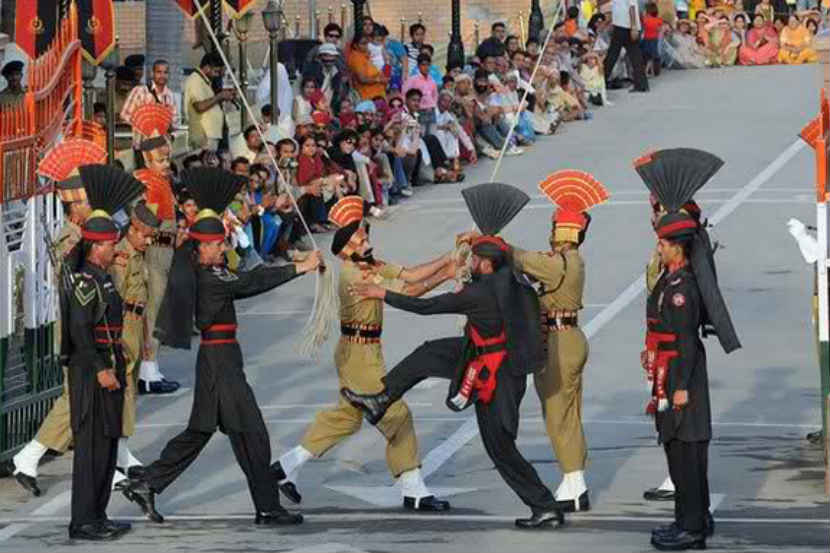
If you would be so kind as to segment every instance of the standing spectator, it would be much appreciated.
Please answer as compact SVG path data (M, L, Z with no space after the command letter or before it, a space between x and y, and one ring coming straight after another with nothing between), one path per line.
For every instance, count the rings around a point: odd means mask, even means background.
M264 154L264 146L259 132L255 125L250 125L243 131L243 140L239 142L239 146L232 153L237 158L241 157L247 159L250 164L255 163L258 157Z
M314 109L312 102L315 98L314 97L318 92L318 86L314 76L303 76L301 81L300 94L294 97L292 111L292 117L294 121L298 121L307 117L310 117Z
M431 134L433 125L435 121L435 109L437 105L438 93L437 85L429 75L429 70L431 63L431 58L425 54L420 54L417 59L418 67L418 73L408 78L404 84L402 91L408 98L410 90L418 90L421 94L421 100L418 112L418 120L424 134Z
M372 100L377 97L385 97L386 91L386 84L390 80L373 65L369 56L368 46L370 39L364 35L356 35L352 41L347 58L347 62L352 78L354 88L363 100Z
M512 54L520 50L520 41L518 36L514 35L511 35L506 38L505 43L505 52L508 57L512 57Z
M406 49L407 55L403 61L403 70L402 75L409 76L412 70L417 64L417 58L421 52L421 48L424 43L426 28L422 23L415 23L409 26L409 34L412 42L406 44Z
M506 25L502 22L494 22L491 27L491 36L481 42L476 50L476 56L483 61L486 56L501 56L505 51L505 47L504 43L506 35Z
M307 54L302 72L306 72L305 66L317 59L320 50L324 45L328 44L333 46L336 53L336 57L334 62L338 69L342 72L346 70L346 65L345 56L340 48L340 44L343 34L342 28L337 23L331 22L325 26L323 32L324 40L323 44L313 47Z
M235 93L231 90L223 90L215 94L211 85L213 79L221 76L223 69L223 62L217 53L208 53L203 56L199 68L189 75L184 84L184 102L187 110L189 125L189 145L191 149L206 149L212 151L216 151L222 138L225 121L224 113L221 107L221 102L234 99Z
M318 47L316 57L304 67L302 76L304 82L307 77L313 78L316 83L318 90L322 93L331 109L335 112L339 111L341 102L348 95L348 80L345 67L341 68L337 62L338 58L342 55L334 45L329 43L324 43Z
M274 106L272 106L272 120L275 120L279 126L284 126L291 129L291 112L293 97L293 89L285 66L280 62L278 62L277 69L277 81L278 103L276 117L273 114ZM258 105L264 105L270 103L271 99L270 72L270 63L266 68L265 72L257 88L256 95Z
M634 85L630 92L647 92L649 88L642 55L639 47L640 25L638 0L611 0L612 18L613 29L609 48L605 63L605 78L607 83L610 79L613 68L617 61L621 49L625 48L626 54L632 65L632 76Z
M379 71L384 71L389 64L389 55L385 47L385 42L388 35L388 31L383 25L373 25L372 39L368 45L371 61ZM367 34L364 28L364 34Z
M125 121L130 121L133 113L139 106L149 103L157 103L169 106L173 115L173 124L176 125L179 121L180 116L178 107L173 93L167 86L169 79L169 64L166 60L158 59L152 64L152 78L148 84L140 83L131 90L120 113L120 117ZM136 141L138 137L134 135L134 146L138 145Z
M660 58L658 50L658 42L660 38L660 31L664 23L663 19L658 16L658 8L657 4L653 2L649 2L646 6L646 13L642 18L643 35L640 44L643 54L646 67L646 76L658 76L660 72Z
M429 68L428 74L436 84L439 88L443 79L441 70L437 65L431 64ZM432 59L434 56L434 47L430 44L423 44L421 50L421 55L426 54ZM420 70L417 63L412 65L408 76L410 77L418 74Z
M21 103L25 94L25 90L22 84L24 63L20 61L12 61L5 64L2 69L2 75L6 81L7 85L0 93L0 106L11 106Z

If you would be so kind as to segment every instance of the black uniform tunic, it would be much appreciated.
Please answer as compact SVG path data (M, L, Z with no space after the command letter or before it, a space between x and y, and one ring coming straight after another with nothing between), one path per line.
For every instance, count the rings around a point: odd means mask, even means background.
M656 425L659 438L666 452L670 474L676 488L675 501L675 521L681 528L694 532L702 532L709 507L708 466L708 444L711 437L711 416L705 351L699 333L703 317L703 308L699 289L691 267L685 266L673 272L664 271L648 299L647 312L649 330L674 335L677 355L669 361L668 379L666 391L670 409L656 413ZM676 390L687 390L688 404L676 410L672 402Z
M70 416L75 445L73 462L72 509L71 527L104 521L117 457L117 444L122 432L123 391L126 386L124 357L121 350L120 339L123 318L122 302L108 273L102 268L86 261L76 275L75 288L68 299L68 313L63 314L63 323L68 332ZM109 391L101 387L97 379L97 372L113 368L121 388L115 391Z
M200 266L197 274L196 325L202 332L202 340L198 354L193 405L187 429L166 444L159 459L147 468L146 479L152 490L160 493L178 477L196 458L217 428L228 435L237 460L246 476L254 503L258 512L267 512L279 507L276 481L270 468L271 452L269 436L253 392L246 380L240 346L235 338L236 318L234 300L264 293L296 277L295 265L277 267L259 267L253 271L236 273L219 266Z
M494 338L506 330L508 356L498 372L496 390L490 403L477 402L475 407L480 432L485 449L502 477L521 499L535 513L554 510L555 503L552 493L542 482L532 465L522 456L515 444L519 419L519 409L526 387L526 376L541 366L515 362L514 352L523 347L528 351L536 349L528 337L511 335L511 330L500 307L496 291L514 277L509 268L504 268L491 275L482 275L466 285L457 293L447 293L428 298L415 298L387 291L385 302L394 307L419 314L462 314L468 317L469 324L474 326L483 338ZM426 377L435 377L454 380L468 353L469 338L465 336L427 341L396 365L383 379L388 391L395 400ZM538 312L533 324L538 327Z

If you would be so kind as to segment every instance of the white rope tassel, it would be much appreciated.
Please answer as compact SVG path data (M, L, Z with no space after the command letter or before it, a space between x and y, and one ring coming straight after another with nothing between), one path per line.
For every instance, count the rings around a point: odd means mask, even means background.
M339 313L336 279L333 274L332 265L317 272L314 303L302 333L302 337L297 349L301 354L315 357L319 349L329 336L330 328ZM214 46L215 50L221 57L240 99L251 120L256 121L257 119L212 28L205 12L206 4L197 11ZM307 222L303 217L289 184L270 149L264 149L283 188L289 197L299 218L315 249L319 249ZM267 140L259 126L254 126L264 144Z
M339 300L338 281L333 267L329 266L320 273L316 281L315 299L311 315L301 332L300 338L295 347L299 354L317 359L320 348L328 340L335 322L339 320Z

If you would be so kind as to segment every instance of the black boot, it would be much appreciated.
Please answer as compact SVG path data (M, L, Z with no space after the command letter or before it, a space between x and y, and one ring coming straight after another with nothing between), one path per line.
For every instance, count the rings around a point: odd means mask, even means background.
M39 486L36 478L32 477L21 472L16 472L14 476L18 483L25 489L30 492L33 496L38 497L43 493L39 487Z
M155 509L155 493L144 480L131 480L127 486L122 491L123 495L130 501L136 503L150 520L157 523L163 523L165 518Z
M340 393L355 407L363 411L365 419L371 424L375 425L382 419L386 411L393 401L385 390L377 394L358 394L347 388L343 388Z
M817 431L808 433L806 436L807 441L812 444L820 444L823 440L823 430L819 430Z
M271 469L278 483L278 486L280 490L287 499L295 504L300 504L302 497L294 483L288 480L286 475L281 465L280 461L277 461L271 465Z
M680 526L675 522L670 523L670 524L657 527L652 530L652 536L670 536L679 533L681 530Z
M103 522L96 522L77 526L69 525L69 538L79 540L102 541L111 541L119 538L125 532L121 532L113 526L108 525Z
M445 500L441 500L432 495L418 499L411 497L404 497L403 504L405 509L428 512L440 512L450 510L450 503Z
M643 493L643 499L650 501L674 501L675 497L675 492L670 490L666 490L657 488L650 488Z
M691 549L701 550L706 548L705 537L703 533L695 533L682 530L672 534L657 535L657 534L652 535L651 543L657 549L663 551L681 551Z
M557 506L564 513L572 513L580 511L590 511L590 503L588 493L586 489L577 499L557 500Z
M256 512L255 524L262 525L295 525L303 523L303 518L302 514L295 512L291 512L281 508L280 509L264 512Z
M105 527L114 529L118 536L119 537L127 533L131 530L131 524L126 522L107 519L100 524Z
M707 512L704 521L704 533L707 538L713 536L715 531L715 522L713 516L711 512Z
M556 509L532 514L531 518L516 519L515 524L518 528L525 529L552 528L558 528L564 524L564 516L561 510Z

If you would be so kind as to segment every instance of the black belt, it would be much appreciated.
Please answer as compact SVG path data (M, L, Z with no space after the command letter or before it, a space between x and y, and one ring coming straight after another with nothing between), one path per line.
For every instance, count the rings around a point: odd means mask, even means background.
M578 324L578 316L569 316L567 317L546 317L545 325L556 330L562 329L568 327L576 327Z
M370 329L364 329L352 326L341 325L341 335L352 337L373 338L380 338L382 333L382 328Z
M132 313L139 317L143 316L146 308L144 303L124 302L124 309L125 313Z

